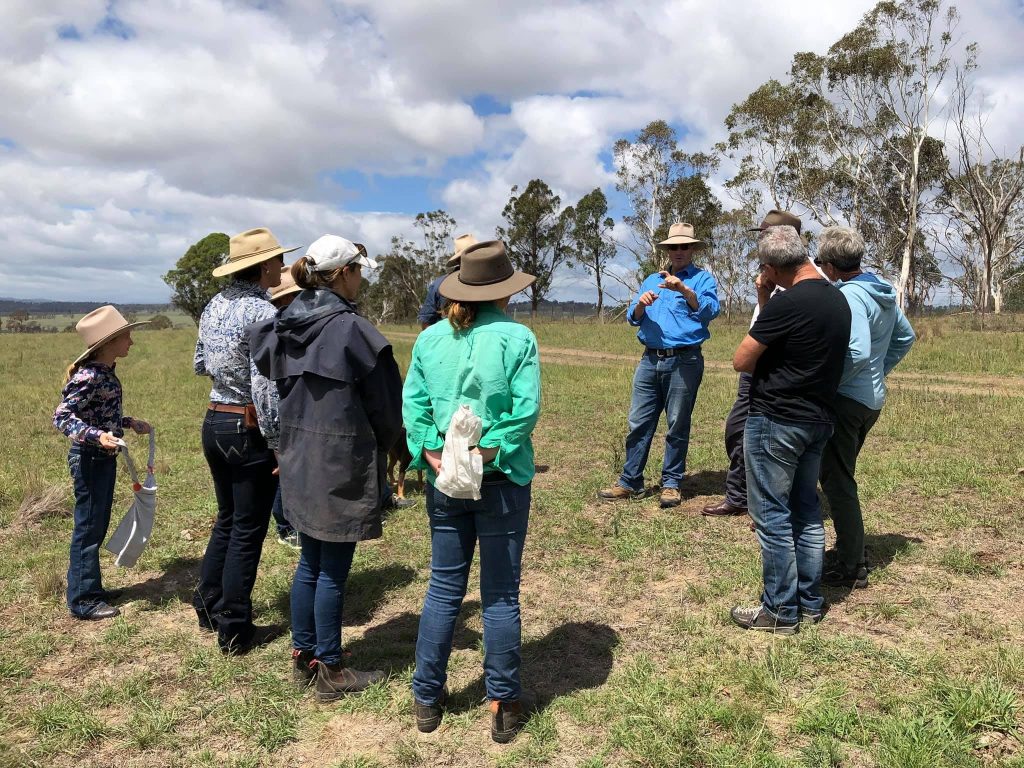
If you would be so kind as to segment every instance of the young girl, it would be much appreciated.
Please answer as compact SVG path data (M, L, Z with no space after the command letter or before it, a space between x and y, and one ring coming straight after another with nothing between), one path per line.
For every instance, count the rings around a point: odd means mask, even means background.
M72 440L68 461L75 492L74 527L70 550L70 564L67 576L67 601L71 615L81 619L96 620L116 617L121 612L106 602L119 596L120 592L104 590L101 583L99 551L109 526L116 472L117 441L128 427L140 434L150 433L148 422L122 415L122 388L114 370L116 358L126 357L132 344L130 329L146 322L130 323L112 306L104 306L89 313L75 327L88 349L69 366L60 404L54 414L53 425Z

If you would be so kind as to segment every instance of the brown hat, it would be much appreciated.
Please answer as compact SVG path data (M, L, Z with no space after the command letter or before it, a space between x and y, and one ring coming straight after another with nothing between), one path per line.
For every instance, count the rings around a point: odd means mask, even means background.
M446 263L448 267L458 266L463 251L470 246L475 244L479 241L471 234L464 234L454 238L454 243L455 247L453 255L449 257Z
M278 286L270 288L270 300L272 303L286 296L303 291L302 287L297 285L291 275L290 265L282 266L281 281Z
M213 270L213 277L220 277L240 271L246 268L270 259L278 255L291 252L299 247L284 249L268 228L254 228L231 237L229 243L229 254L225 263Z
M528 287L536 280L534 276L515 270L508 257L504 243L500 241L487 241L471 245L461 252L461 262L459 270L449 275L438 287L439 294L452 301L491 301L511 296Z
M762 231L772 226L777 226L786 225L794 227L799 234L801 231L801 221L799 217L787 211L781 211L774 209L768 212L759 226L748 230L751 232Z
M669 245L680 245L692 244L700 248L706 247L706 242L695 238L695 231L693 226L689 223L677 222L670 226L668 238L658 243L656 248L664 248Z
M87 348L74 362L76 366L105 343L120 334L135 327L147 324L151 321L128 322L114 306L107 305L96 309L81 318L76 325L76 331Z

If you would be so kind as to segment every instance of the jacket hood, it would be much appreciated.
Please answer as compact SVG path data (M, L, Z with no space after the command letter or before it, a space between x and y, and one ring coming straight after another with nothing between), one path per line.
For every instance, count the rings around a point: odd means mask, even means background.
M850 280L839 283L839 287L844 289L848 286L853 286L869 295L882 309L887 309L895 305L896 299L896 291L890 284L869 273L864 273Z
M283 342L303 349L317 338L325 325L337 315L348 312L355 312L355 306L334 292L326 289L304 289L296 297L291 304L284 309L275 321L275 330Z

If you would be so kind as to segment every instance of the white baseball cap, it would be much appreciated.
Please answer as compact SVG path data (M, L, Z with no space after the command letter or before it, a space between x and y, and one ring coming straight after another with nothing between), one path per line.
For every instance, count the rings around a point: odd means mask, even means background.
M377 268L377 262L369 258L365 255L365 248L356 244L345 238L334 235L324 235L311 244L305 254L317 272L327 272L355 263L371 269Z

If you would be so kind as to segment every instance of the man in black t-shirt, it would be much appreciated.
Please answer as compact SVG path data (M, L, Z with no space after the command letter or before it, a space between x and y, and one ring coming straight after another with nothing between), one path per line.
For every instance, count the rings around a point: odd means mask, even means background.
M757 282L760 315L734 354L734 369L752 374L748 416L744 437L748 510L755 523L762 550L764 589L759 606L732 608L731 619L741 627L784 634L795 634L801 621L818 622L825 606L820 587L825 538L816 488L823 449L833 430L833 406L848 346L851 322L850 307L838 289L822 278L809 261L802 241L793 226L774 226L763 231L757 248L762 270ZM777 284L787 290L768 299Z

